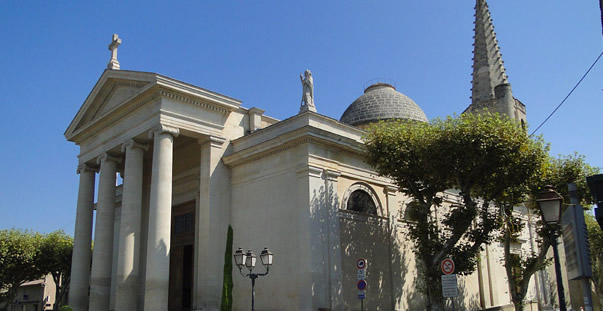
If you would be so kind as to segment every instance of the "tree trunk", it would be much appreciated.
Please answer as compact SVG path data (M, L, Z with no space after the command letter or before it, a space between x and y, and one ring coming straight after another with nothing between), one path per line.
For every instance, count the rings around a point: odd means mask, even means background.
M515 301L514 299L513 303L515 308L515 311L523 311L524 309L524 303L523 305L522 301Z

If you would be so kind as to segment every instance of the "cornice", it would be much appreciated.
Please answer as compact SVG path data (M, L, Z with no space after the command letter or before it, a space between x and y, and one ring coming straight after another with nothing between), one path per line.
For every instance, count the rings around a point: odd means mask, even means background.
M223 158L225 164L234 167L261 159L296 147L305 144L312 144L330 148L335 148L362 155L364 150L362 144L347 138L310 126L306 126L276 137L260 144L234 153Z
M226 138L211 135L209 136L198 139L198 144L203 145L207 143L209 143L211 147L216 148L222 148L222 147L226 141Z
M205 101L200 100L187 96L168 90L164 89L159 89L159 95L164 97L173 99L184 103L189 104L200 107L207 110L215 111L224 115L228 114L232 109L227 109L218 105Z
M68 139L75 142L81 141L87 137L86 134L93 134L97 132L102 128L107 128L141 107L160 98L160 94L158 91L154 91L143 96L144 92L138 94L131 99L130 102L118 107L110 112L75 131ZM139 97L138 101L135 97Z

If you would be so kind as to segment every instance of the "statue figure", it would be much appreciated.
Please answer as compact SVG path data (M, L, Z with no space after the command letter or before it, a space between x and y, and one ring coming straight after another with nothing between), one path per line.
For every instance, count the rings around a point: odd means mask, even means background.
M301 103L300 112L304 112L309 110L315 112L317 111L314 104L313 80L311 71L306 69L303 78L300 73L300 79L303 87L303 91Z

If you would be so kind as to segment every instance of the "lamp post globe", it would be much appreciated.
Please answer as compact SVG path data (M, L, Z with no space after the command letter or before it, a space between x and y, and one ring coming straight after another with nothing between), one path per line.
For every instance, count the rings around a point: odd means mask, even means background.
M266 246L259 256L262 262L266 269L266 273L259 273L253 272L254 266L255 268L257 257L250 248L245 254L242 248L238 248L235 252L233 256L240 273L243 277L247 277L251 279L252 285L252 306L251 310L254 311L255 309L255 281L258 277L265 276L269 273L269 268L273 262L273 255ZM242 270L243 265L249 270L249 274L244 274Z
M552 186L546 185L544 190L540 192L536 200L539 206L544 222L552 226L558 225L560 223L562 212L562 206L563 198L556 192Z
M245 255L243 252L242 248L238 248L235 252L234 254L234 258L236 266L240 269L239 270L241 269L245 262Z
M557 242L559 226L563 209L562 210L563 197L557 193L551 185L546 185L544 190L540 192L536 200L538 204L544 221L549 228L551 244L553 249L557 284L557 290L559 298L560 311L567 311L566 306L563 283Z
M273 261L273 254L266 246L262 251L260 255L260 260L261 258L262 263L268 270L271 265L272 265Z

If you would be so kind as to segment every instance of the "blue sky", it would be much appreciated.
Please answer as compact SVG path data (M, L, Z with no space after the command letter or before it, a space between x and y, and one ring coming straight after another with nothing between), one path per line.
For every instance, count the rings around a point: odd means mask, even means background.
M260 107L271 117L283 119L298 113L301 91L299 75L306 69L312 70L315 84L315 102L319 113L338 119L349 104L362 93L368 81L375 79L393 79L397 88L419 104L430 119L462 112L470 102L470 93L474 0L398 1L180 1L0 1L0 107L2 142L0 158L0 229L15 227L47 232L60 229L73 233L78 182L76 171L78 147L64 138L63 133L107 65L110 55L107 47L114 32L123 39L118 55L122 69L155 72L242 100L244 107ZM490 8L513 94L527 106L529 124L533 130L561 101L603 49L600 11L597 0L564 1L489 0ZM551 154L569 154L575 151L585 155L591 165L603 167L600 120L603 115L603 59L561 108L539 131L552 146Z

